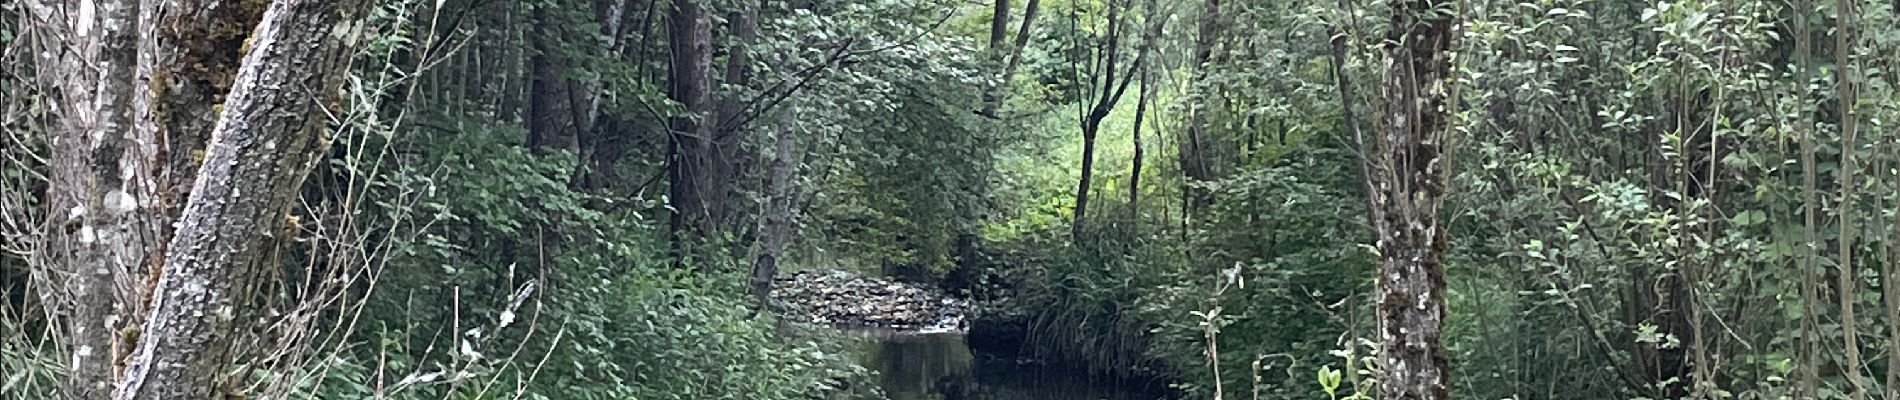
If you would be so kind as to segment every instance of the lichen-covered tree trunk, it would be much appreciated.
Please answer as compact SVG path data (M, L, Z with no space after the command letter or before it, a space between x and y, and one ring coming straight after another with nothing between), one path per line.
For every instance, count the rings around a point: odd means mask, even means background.
M133 73L137 63L137 0L67 0L27 2L31 27L39 40L37 71L53 113L50 170L46 199L49 212L39 264L52 270L60 301L56 306L69 339L66 382L60 393L70 399L98 399L111 391L119 332L135 318L137 274L154 244L149 239L153 227L140 210L151 207L151 166L134 128L132 104L137 94Z
M1381 264L1378 279L1378 319L1382 397L1387 400L1435 400L1449 398L1449 361L1441 340L1444 319L1445 278L1440 256L1448 244L1447 231L1439 216L1445 194L1448 165L1443 155L1451 127L1451 48L1455 18L1439 9L1447 4L1442 0L1405 0L1391 3L1393 14L1384 46L1388 58L1384 74L1384 96L1383 124L1374 155L1370 203Z
M362 30L367 0L280 0L270 3L254 33L228 95L224 97L202 165L177 224L139 341L114 399L218 399L230 358L233 332L246 312L246 284L264 265L263 255L281 236L289 205L297 198L302 181L328 145L327 116L341 112L338 91Z

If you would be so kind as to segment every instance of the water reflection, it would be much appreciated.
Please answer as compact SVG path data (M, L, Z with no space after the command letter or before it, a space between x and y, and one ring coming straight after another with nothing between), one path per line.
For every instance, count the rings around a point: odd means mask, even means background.
M925 334L900 334L876 331L862 332L868 336L859 355L861 364L880 372L882 388L891 400L1153 400L1162 398L1153 391L1116 383L1092 380L1085 375L975 357L968 349L961 334L949 333Z

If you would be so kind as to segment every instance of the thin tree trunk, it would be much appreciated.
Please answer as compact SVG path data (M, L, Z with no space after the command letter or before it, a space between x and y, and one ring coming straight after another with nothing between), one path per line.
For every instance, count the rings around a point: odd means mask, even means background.
M1008 0L994 0L994 4L991 22L989 42L989 55L992 61L999 65L1007 62L1008 52L1006 48L1010 8ZM1008 85L1007 76L1004 79L992 84L985 88L983 95L983 109L979 110L983 115L991 116L992 110L989 105L1000 101L1000 91Z
M992 17L989 44L991 51L1000 58L1004 53L1005 55L1003 46L1007 39L1007 25L1010 20L1009 13L1010 9L1008 0L995 0Z
M578 119L585 122L576 141L580 165L584 169L577 174L576 186L591 189L603 189L616 180L612 170L623 150L618 146L612 146L607 144L622 142L618 139L608 137L625 130L624 121L614 117L602 118L600 110L605 96L600 88L577 81L570 83L573 92L583 98ZM631 0L597 0L593 3L595 12L594 17L600 26L598 46L595 53L600 57L617 60L624 53L622 44Z
M758 302L759 309L764 309L767 305L771 284L774 279L793 228L792 211L796 189L793 183L793 176L799 165L793 158L796 153L797 140L790 113L785 113L774 137L774 156L771 166L771 176L768 189L769 198L764 221L762 248L752 271L750 290Z
M1159 8L1156 1L1150 0L1145 2L1147 13L1145 19L1149 25L1144 31L1137 53L1137 66L1135 70L1141 87L1138 96L1132 132L1133 151L1130 180L1130 209L1132 218L1140 218L1140 181L1144 156L1144 149L1141 135L1148 108L1159 86L1152 82L1151 62L1147 61L1151 57L1155 43L1159 40L1167 18Z
M758 5L748 1L740 11L732 13L728 18L731 36L731 44L727 50L727 63L725 67L722 86L739 87L747 87L752 75L750 71L751 46L756 39L758 26ZM726 121L743 112L746 105L743 93L727 93L720 102L718 114L712 121ZM736 131L745 129L741 126L721 127L716 128ZM719 137L730 137L735 132L718 132Z
M52 308L63 314L70 359L61 393L69 399L103 398L111 389L119 336L139 299L120 288L140 283L137 277L154 244L146 240L154 227L138 211L156 205L151 190L151 165L146 152L151 143L141 143L134 134L135 71L137 63L138 1L41 1L27 2L29 24L40 41L37 75L53 110L50 171L46 198L48 220L38 262L56 272L60 305Z
M1900 237L1900 226L1896 226L1894 221L1885 217L1885 205L1878 203L1884 196L1876 196L1876 215L1883 219L1883 224L1887 231L1887 242L1881 244L1880 249L1883 267L1882 278L1883 299L1888 323L1900 320L1900 266L1895 265L1900 262L1900 258L1896 258L1895 248L1900 246L1900 241L1895 240ZM1885 399L1900 399L1900 369L1890 366L1887 370L1884 387L1886 394ZM1890 365L1900 358L1900 330L1891 327L1887 329L1889 346L1887 355ZM1884 150L1876 154L1885 154L1889 157L1895 156L1893 140L1900 139L1895 133L1890 133L1881 141ZM1876 168L1877 171L1889 171L1884 182L1900 182L1900 174L1893 174L1895 165L1887 168ZM1896 197L1896 205L1900 205L1900 197Z
M1075 197L1076 201L1072 223L1072 236L1079 238L1084 229L1084 224L1089 198L1092 176L1092 172L1097 132L1099 128L1099 120L1092 120L1084 126L1083 135L1084 139L1081 164L1081 173Z
M1148 106L1154 93L1155 87L1150 80L1150 75L1147 66L1143 66L1138 73L1141 87L1137 102L1132 132L1132 140L1133 149L1129 187L1129 197L1131 217L1140 218L1140 183L1144 153L1142 138L1141 134Z
M1038 15L1040 0L1028 0L1023 20L1019 27L1014 45L1010 49L1011 54L998 84L999 88L1007 88L1010 82L1022 60L1022 53L1028 44L1033 23ZM998 94L982 108L981 114L993 118L997 117L998 110L1006 98L1006 90L998 90Z
M1183 181L1184 212L1183 219L1189 219L1194 211L1212 203L1211 193L1195 184L1214 180L1213 164L1209 161L1213 147L1210 142L1214 142L1206 133L1206 105L1204 99L1198 99L1190 106L1188 120L1184 130L1186 140L1178 154L1180 167L1186 177ZM1199 18L1199 30L1194 51L1194 77L1197 85L1205 81L1207 65L1214 60L1216 43L1225 30L1222 0L1206 0Z
M1111 2L1108 6L1107 22L1109 26L1106 39L1103 44L1101 67L1102 74L1100 96L1088 113L1083 118L1083 149L1080 176L1075 197L1076 201L1072 223L1072 237L1079 237L1085 227L1085 220L1090 194L1095 147L1101 123L1109 115L1132 81L1132 77L1123 77L1117 82L1116 67L1120 56L1119 43L1122 22L1120 8ZM1139 57L1129 66L1126 76L1134 74L1144 60Z
M1840 171L1838 178L1841 194L1839 209L1840 229L1838 244L1839 303L1846 361L1844 372L1849 383L1850 397L1854 400L1866 400L1867 396L1861 375L1862 357L1858 343L1858 325L1855 308L1858 296L1858 279L1853 266L1853 252L1856 233L1854 226L1854 208L1856 188L1855 175L1855 153L1858 149L1856 105L1857 98L1853 62L1854 0L1839 0L1836 39L1836 80L1840 106L1840 125L1842 130Z
M1349 19L1329 28L1331 57L1337 92L1341 107L1341 119L1346 131L1350 132L1353 145L1360 158L1359 165L1363 173L1369 176L1375 169L1373 161L1369 155L1372 151L1359 124L1357 114L1354 105L1355 87L1351 78L1347 52L1351 29L1355 27L1355 21ZM1351 0L1336 0L1336 5L1350 17L1356 8ZM1367 180L1366 186L1367 194L1377 191L1372 181ZM1367 221L1376 226L1378 221Z
M746 150L743 133L747 128L748 123L726 122L742 120L741 115L750 112L764 113L765 109L749 110L745 100L745 89L723 90L719 88L746 88L751 86L752 74L753 45L757 38L759 5L757 1L740 1L738 11L729 14L725 66L719 82L711 85L717 104L711 115L711 136L704 170L710 188L717 184L718 189L704 193L702 199L708 202L715 218L710 223L717 229L726 229L743 246L749 246L757 239L756 208L739 205L745 197L737 192L741 186L740 180L745 179L753 183L742 186L755 189L765 183L752 178L750 172L760 166L760 152Z
M368 0L299 1L281 0L271 3L257 28L216 123L212 141L179 222L155 290L151 312L144 324L143 334L114 399L217 399L231 361L231 339L241 316L247 315L250 278L267 265L263 255L286 234L280 229L306 175L328 147L327 114L338 113L339 89L362 28L361 17L368 7Z
M1794 131L1800 142L1803 191L1802 213L1805 219L1802 237L1800 268L1801 284L1800 289L1803 307L1801 344L1800 348L1802 375L1798 388L1801 398L1817 398L1819 383L1819 363L1818 328L1815 318L1819 311L1815 272L1817 211L1815 195L1817 178L1813 132L1813 113L1799 110L1800 116ZM1797 109L1804 109L1809 100L1806 88L1812 77L1811 40L1808 11L1813 7L1812 0L1795 0L1794 9L1795 61L1797 70L1795 86Z
M1374 216L1381 264L1378 280L1379 300L1378 309L1382 400L1436 400L1449 398L1449 361L1441 339L1444 320L1445 278L1440 256L1448 244L1447 229L1438 218L1446 189L1447 166L1441 156L1451 129L1451 51L1456 17L1438 10L1449 5L1440 0L1412 0L1391 3L1393 15L1386 40L1385 103L1383 131L1376 152L1377 171L1369 176L1375 183L1369 206Z

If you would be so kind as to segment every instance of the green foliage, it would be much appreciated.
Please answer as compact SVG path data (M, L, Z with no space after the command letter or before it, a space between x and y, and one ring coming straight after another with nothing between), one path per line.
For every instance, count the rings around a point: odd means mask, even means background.
M299 389L322 398L358 398L384 387L403 398L487 398L518 393L537 399L804 399L875 395L862 382L868 373L844 356L844 338L822 332L779 329L769 317L753 315L749 298L738 295L743 277L729 273L708 275L673 269L666 258L665 237L637 214L611 210L615 200L570 189L575 159L567 154L538 155L505 142L521 134L518 130L469 124L456 130L410 135L417 155L371 191L377 213L422 213L428 223L390 228L416 229L392 239L389 263L363 313L361 326L377 327L350 335L351 349L335 357L322 382Z
M1016 78L1003 82L996 49L986 49L988 4L906 0L831 2L711 1L716 113L695 116L670 95L670 2L630 2L618 21L604 21L607 2L381 1L357 72L336 125L336 148L306 187L306 231L285 252L281 277L259 301L295 300L333 270L365 278L339 283L362 307L310 319L337 352L311 355L317 362L248 367L250 382L285 382L297 396L322 398L761 399L877 397L835 333L756 316L741 284L761 251L760 211L780 128L796 137L791 268L875 268L967 289L983 301L982 322L1020 327L1026 357L1114 375L1166 378L1189 397L1370 399L1377 372L1368 295L1374 277L1360 136L1379 135L1388 3L1223 1L1218 13L1202 14L1206 2L1044 1ZM1586 0L1476 0L1456 3L1462 29L1455 58L1455 141L1445 144L1451 174L1445 341L1459 398L1795 398L1803 375L1815 374L1822 398L1844 398L1849 374L1879 377L1897 366L1883 347L1894 328L1883 311L1894 240L1900 110L1900 16L1893 7L1863 4L1848 31L1832 1L1805 10L1762 0L1686 0L1639 3ZM44 100L33 90L18 5L0 5L0 99L6 238L0 269L6 314L0 314L0 391L51 388L60 377L57 333L41 339L49 319L20 317L39 306L19 230L42 221ZM732 165L732 215L704 247L675 243L667 225L671 126L682 117L722 127L718 155ZM1150 45L1156 97L1135 138L1132 100L1111 109L1098 137L1092 212L1079 233L1070 230L1081 149L1080 112L1091 106L1112 7L1128 12L1119 51ZM533 118L592 120L578 153L525 147ZM537 115L530 81L537 54L554 59L574 115ZM1849 302L1870 311L1849 322L1839 319L1835 250L1843 220L1859 229ZM1846 323L1860 327L1867 365L1842 366ZM734 26L747 7L757 8L759 35L740 52ZM1848 142L1838 123L1845 105L1861 116L1861 139ZM978 115L992 86L1007 98L995 119ZM1803 132L1818 144L1816 164L1805 166L1795 148ZM1837 187L1848 153L1860 159L1856 187ZM1128 33L1161 19L1170 22L1154 44ZM1136 139L1142 147L1141 187L1130 186ZM1792 39L1814 38L1815 54L1794 54ZM1839 100L1843 81L1857 85L1858 102ZM1795 77L1802 58L1818 72L1804 83ZM1811 342L1824 350L1810 366L1803 349ZM1338 40L1344 76L1336 76L1333 41ZM1836 65L1835 50L1847 51L1855 65ZM1812 304L1798 295L1805 286L1821 291ZM1356 82L1355 93L1340 93L1339 77ZM1832 39L1858 33L1843 50ZM1819 237L1803 237L1810 218Z

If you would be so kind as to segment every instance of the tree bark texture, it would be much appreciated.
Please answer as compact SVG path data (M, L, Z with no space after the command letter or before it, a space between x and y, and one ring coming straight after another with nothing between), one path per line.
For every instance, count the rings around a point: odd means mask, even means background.
M158 147L150 153L163 160L158 189L163 211L157 224L163 231L157 242L162 245L169 241L172 223L181 212L206 152L206 147L218 116L218 106L232 86L244 52L243 46L257 25L267 3L259 1L229 2L206 0L159 0L145 2L140 17L145 45L141 48L138 77L150 86L136 104L142 136L156 137ZM161 247L152 260L155 266L164 259Z
M1140 183L1144 151L1141 133L1150 102L1157 87L1150 82L1150 74L1146 65L1140 69L1138 77L1141 87L1138 95L1131 137L1133 151L1131 162L1129 197L1131 216L1140 217Z
M66 383L60 390L65 399L101 398L111 390L119 332L136 317L130 306L138 303L135 278L154 244L150 241L153 226L138 213L140 209L154 206L151 190L151 165L134 127L133 109L137 88L132 76L137 64L137 0L94 1L90 0L44 1L27 2L29 23L39 41L36 75L47 92L53 116L49 183L46 198L49 213L39 263L52 269L59 300L56 307L69 339Z
M328 147L327 116L341 112L339 89L363 27L362 16L369 4L367 0L280 0L270 3L254 33L212 131L207 152L169 247L140 341L114 396L115 400L218 398L229 365L233 332L247 312L248 281L266 266L263 256L278 239L305 176Z
M677 247L697 241L712 231L712 225L719 215L715 201L725 183L712 173L712 164L718 161L711 134L712 122L712 25L709 12L704 5L692 0L684 0L673 3L669 18L669 38L672 51L668 93L671 98L684 106L689 115L671 119L667 166L669 198L673 211L670 221Z
M1369 206L1373 214L1381 264L1378 279L1378 320L1382 398L1388 400L1436 400L1449 398L1449 361L1441 339L1444 320L1445 278L1440 256L1448 244L1447 231L1439 216L1445 192L1448 166L1442 155L1451 127L1451 57L1454 17L1442 13L1443 0L1407 0L1391 3L1392 15L1385 47L1388 58L1384 74L1383 126L1374 156L1375 170L1368 176L1374 183Z

